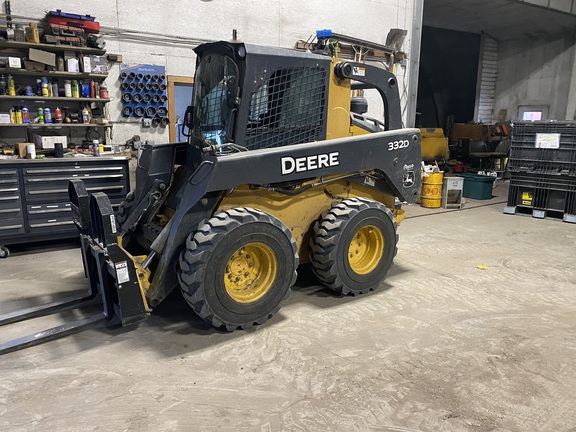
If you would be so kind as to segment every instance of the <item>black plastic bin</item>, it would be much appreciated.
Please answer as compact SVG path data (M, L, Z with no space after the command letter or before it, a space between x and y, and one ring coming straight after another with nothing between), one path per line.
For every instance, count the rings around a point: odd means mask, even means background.
M576 223L576 177L560 175L525 173L512 173L511 175L507 205L504 209L504 213L508 214L525 213L537 218L543 218L549 216L560 218L566 222Z
M561 174L576 178L576 121L539 121L535 122L517 121L513 123L509 165L509 170L516 173ZM542 148L537 146L538 140L538 134L558 134L558 145L552 144L543 144L547 147Z

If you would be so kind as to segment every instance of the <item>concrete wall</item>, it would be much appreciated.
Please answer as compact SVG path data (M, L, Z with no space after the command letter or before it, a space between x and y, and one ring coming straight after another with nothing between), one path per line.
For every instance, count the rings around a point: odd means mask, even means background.
M495 95L494 114L498 115L499 110L508 109L507 119L517 119L519 107L523 105L550 106L548 119L574 119L574 108L567 109L575 95L569 90L574 87L573 78L573 70L575 62L576 38L573 33L569 35L549 35L531 39L524 39L499 42L498 67Z
M41 19L47 10L61 9L66 12L93 15L106 28L107 52L122 54L124 63L133 64L145 63L165 66L168 75L193 76L195 61L192 51L192 39L218 40L231 38L232 29L238 29L240 39L250 43L287 47L293 47L297 39L306 39L318 29L329 28L336 32L384 44L390 28L402 28L409 31L404 46L405 51L410 45L413 0L335 0L328 2L317 0L302 2L283 0L258 1L254 0L235 1L231 0L165 0L160 2L103 0L90 3L78 0L62 1L29 0L25 2L12 2L12 13L17 17ZM158 142L168 142L168 129L157 128L145 129L134 123L128 123L120 116L121 104L118 78L119 65L115 64L107 81L113 101L109 104L110 118L114 123L112 142L120 145L137 133L144 139L152 139ZM162 45L152 33L186 38L179 44ZM143 42L135 42L126 37L126 30L143 32L147 39ZM405 91L404 69L398 71L401 92ZM369 114L380 117L381 107L373 103Z

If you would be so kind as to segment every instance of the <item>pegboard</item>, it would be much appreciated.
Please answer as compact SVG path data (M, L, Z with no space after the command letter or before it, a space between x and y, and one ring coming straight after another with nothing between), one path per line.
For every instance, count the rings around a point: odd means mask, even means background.
M135 65L122 64L120 68L120 74L122 98L122 116L128 118L147 118L152 119L154 125L166 126L168 122L167 95L167 84L164 66L150 65L141 64Z

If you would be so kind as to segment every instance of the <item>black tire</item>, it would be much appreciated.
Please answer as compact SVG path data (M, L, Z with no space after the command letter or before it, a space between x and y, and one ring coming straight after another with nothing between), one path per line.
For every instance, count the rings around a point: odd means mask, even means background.
M120 230L122 226L127 219L132 209L134 201L134 192L132 191L127 194L125 199L123 200L119 206L115 217L118 230Z
M5 246L1 246L0 249L0 259L8 258L10 256L10 252L8 248Z
M217 214L199 227L198 231L190 235L186 242L186 247L180 258L179 280L184 297L197 314L215 327L233 331L239 328L246 329L256 324L262 324L278 311L283 300L288 297L291 286L296 282L298 262L296 243L287 227L280 221L271 215L253 208L234 208ZM251 281L246 277L237 282L241 278L232 276L248 276L247 267L257 269L255 279ZM247 254L240 258L243 252L253 250L254 246L269 254L264 256L258 251L251 256ZM267 286L263 293L257 292L259 286ZM255 292L254 299L241 297ZM275 270L263 271L267 266L272 266ZM228 286L235 283L241 284L236 288ZM242 285L246 278L246 286Z
M322 283L339 294L361 294L376 289L384 279L392 264L397 248L396 223L390 210L378 202L364 198L352 198L333 205L331 209L324 212L314 226L314 231L310 241L310 254L313 271ZM356 237L364 239L364 246Z

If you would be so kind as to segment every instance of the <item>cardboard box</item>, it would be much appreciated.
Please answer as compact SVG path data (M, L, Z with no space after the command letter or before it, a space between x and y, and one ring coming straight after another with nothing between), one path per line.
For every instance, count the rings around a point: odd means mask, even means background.
M99 73L103 74L109 72L109 64L107 60L106 56L101 56L91 55L90 58L90 69L91 73Z
M29 60L55 67L56 65L56 57L55 53L52 53L36 49L30 48L29 50L29 54L28 58Z
M64 148L67 148L67 136L54 135L50 135L46 133L39 134L35 132L33 135L34 143L42 149L55 149L55 143L62 143Z
M27 59L24 63L25 67L26 70L31 71L41 71L45 70L46 65L41 63L35 62L28 60Z
M74 58L71 58L66 60L66 70L69 72L80 72L79 67L79 63L78 59Z
M91 71L91 64L90 57L86 56L87 57L82 57L82 71L85 73L90 73Z
M8 64L10 68L16 68L20 69L22 67L21 58L17 57L8 57Z
M26 150L28 145L35 144L26 142L24 143L18 143L16 144L20 158L26 158L27 152Z

